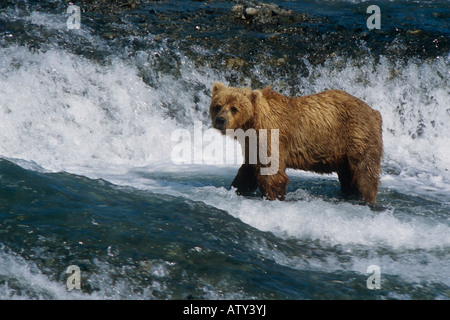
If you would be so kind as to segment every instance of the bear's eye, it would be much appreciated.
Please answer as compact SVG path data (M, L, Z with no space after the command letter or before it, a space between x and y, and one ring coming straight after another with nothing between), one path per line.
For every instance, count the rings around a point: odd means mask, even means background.
M238 109L234 106L233 105L230 109L232 113L232 114L236 114L238 111Z
M220 105L216 105L214 108L214 110L217 114L221 109L222 107Z

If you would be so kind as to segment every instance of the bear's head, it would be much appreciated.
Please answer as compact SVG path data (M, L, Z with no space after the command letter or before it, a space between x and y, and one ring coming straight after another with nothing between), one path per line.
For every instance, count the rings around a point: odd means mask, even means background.
M251 123L254 115L254 108L256 101L261 95L261 91L252 91L248 88L243 88L227 87L222 83L214 83L212 90L212 97L210 107L210 114L213 127L221 131L222 134L225 134L227 129L231 129L235 130L240 128L244 130L252 127Z

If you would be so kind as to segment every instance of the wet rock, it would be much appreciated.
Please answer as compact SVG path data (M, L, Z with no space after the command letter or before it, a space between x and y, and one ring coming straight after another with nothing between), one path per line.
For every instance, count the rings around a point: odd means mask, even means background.
M103 33L102 36L105 39L109 40L113 40L116 36L116 34L112 32L105 32L107 33Z
M245 64L245 60L244 60L240 58L229 58L226 65L227 65L227 68L230 69L238 70L242 68Z
M258 10L255 8L246 8L244 12L244 18L247 19L251 19L255 17L258 13Z
M408 29L407 34L412 35L417 35L421 33L421 30L417 29L415 30L409 30Z
M246 21L258 24L278 24L284 21L288 20L297 21L305 18L305 16L301 14L296 14L291 10L287 10L282 8L277 5L264 3L258 1L250 0L240 0L236 5L232 7L231 11L235 19L246 20Z

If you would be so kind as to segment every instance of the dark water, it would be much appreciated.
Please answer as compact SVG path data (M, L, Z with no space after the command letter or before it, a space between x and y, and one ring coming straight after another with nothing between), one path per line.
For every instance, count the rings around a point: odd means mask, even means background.
M135 6L112 1L106 6L93 1L81 1L81 29L67 30L67 1L1 1L0 12L0 299L450 299L450 210L449 92L450 7L448 1L374 1L381 8L381 29L367 29L367 1L278 1L270 8L254 1L137 1ZM343 89L364 100L383 115L384 156L382 182L376 208L342 197L336 177L291 171L286 202L262 200L258 195L241 197L228 188L240 163L210 162L204 151L202 163L176 163L172 151L176 143L171 136L180 130L195 138L196 124L201 123L201 135L209 129L208 109L211 85L216 81L257 88L269 84L285 94L309 94L329 88ZM68 266L79 266L81 289L67 290ZM370 289L367 284L372 264L380 269L380 289ZM234 5L259 9L257 16L243 18Z

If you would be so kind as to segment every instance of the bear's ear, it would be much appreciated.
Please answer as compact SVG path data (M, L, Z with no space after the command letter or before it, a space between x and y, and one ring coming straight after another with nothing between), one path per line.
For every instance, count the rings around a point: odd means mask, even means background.
M212 90L212 96L214 96L220 91L226 88L226 87L223 83L217 82L215 83L214 84Z
M262 92L259 90L255 90L250 93L250 100L254 106L258 104L259 104L259 102L262 98Z

